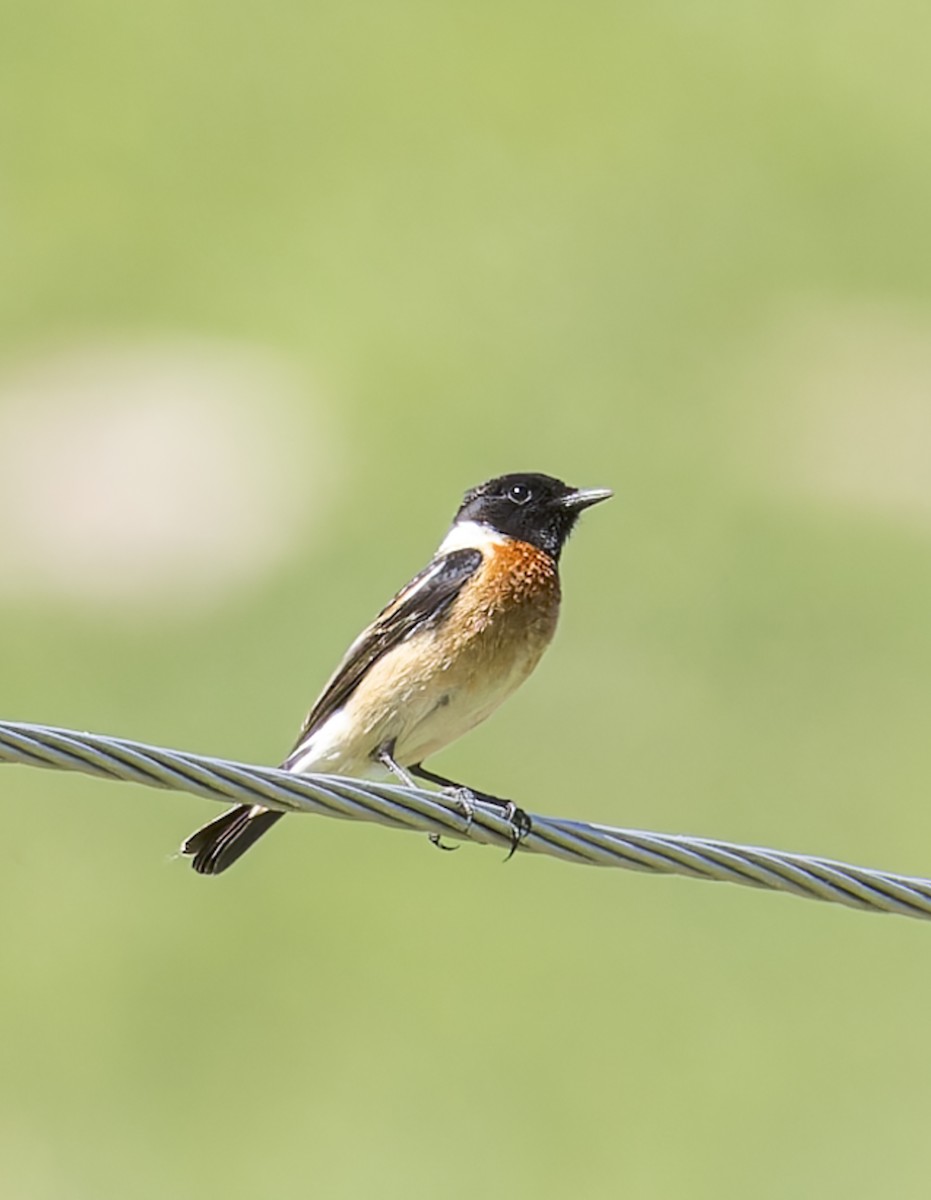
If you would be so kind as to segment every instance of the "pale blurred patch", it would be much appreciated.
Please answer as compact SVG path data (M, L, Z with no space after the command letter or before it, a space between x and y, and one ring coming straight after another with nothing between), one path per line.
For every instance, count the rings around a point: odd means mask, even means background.
M0 375L0 596L20 599L59 596L110 609L181 610L203 607L274 570L289 555L301 552L320 524L336 474L334 440L327 411L285 360L235 344L170 340L133 344L91 344L23 364Z
M754 407L756 430L747 436L758 443L763 476L776 486L813 500L858 509L914 525L931 527L931 317L878 303L858 306L812 307L797 311L770 331L741 384L745 397L764 398L765 413Z

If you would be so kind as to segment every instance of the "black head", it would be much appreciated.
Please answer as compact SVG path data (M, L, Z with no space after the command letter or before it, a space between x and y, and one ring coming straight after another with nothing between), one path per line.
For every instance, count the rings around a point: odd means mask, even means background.
M571 487L551 476L534 473L517 473L497 477L469 490L466 494L455 518L456 523L473 522L490 527L507 536L531 543L557 559L582 510L611 496L609 489L579 489Z

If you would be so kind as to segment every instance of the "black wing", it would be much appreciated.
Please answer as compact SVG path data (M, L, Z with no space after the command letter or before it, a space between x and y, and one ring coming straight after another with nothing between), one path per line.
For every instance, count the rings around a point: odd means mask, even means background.
M434 559L395 596L372 623L352 644L306 718L294 749L285 762L285 768L308 738L336 711L346 703L372 665L400 643L442 618L465 584L482 563L482 552L477 549L460 549Z

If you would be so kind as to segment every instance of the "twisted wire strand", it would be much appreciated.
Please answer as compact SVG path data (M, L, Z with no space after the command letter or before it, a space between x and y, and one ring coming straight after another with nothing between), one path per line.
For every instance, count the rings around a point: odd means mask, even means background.
M323 774L302 775L143 744L119 738L33 724L0 721L0 762L77 772L102 778L185 792L226 803L257 803L283 811L374 822L390 827L511 848L513 829L498 809L478 802L471 820L443 793ZM520 842L520 852L547 855L571 862L734 883L832 902L867 911L931 919L931 880L897 875L826 859L690 836L624 829L531 814L533 830Z

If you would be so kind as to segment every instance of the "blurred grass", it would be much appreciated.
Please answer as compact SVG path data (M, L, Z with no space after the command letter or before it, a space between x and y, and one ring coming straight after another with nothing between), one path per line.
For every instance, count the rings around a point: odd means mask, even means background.
M0 631L3 714L91 728L258 761L276 760L345 643L432 549L463 487L503 469L547 469L578 483L615 486L617 500L588 517L565 555L565 620L557 643L527 691L436 765L548 812L764 842L917 873L931 871L927 702L931 657L929 524L793 488L793 436L804 437L809 411L780 338L786 322L879 306L886 319L925 329L931 298L929 124L924 64L931 14L917 3L654 6L271 4L120 5L8 4L0 38L0 352L9 363L85 338L183 332L269 345L324 383L350 463L325 536L278 576L190 620L99 616L52 599L7 608ZM733 890L518 862L468 848L450 857L383 831L298 820L213 886L165 858L206 811L196 801L24 771L3 772L0 1186L24 1197L398 1195L740 1196L922 1194L925 1184L927 928ZM843 425L845 395L826 396Z

